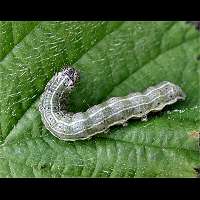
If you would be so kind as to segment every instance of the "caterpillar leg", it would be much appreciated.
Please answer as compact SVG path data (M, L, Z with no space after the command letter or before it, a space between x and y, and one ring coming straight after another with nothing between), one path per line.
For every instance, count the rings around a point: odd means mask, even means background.
M146 122L144 121L148 121L147 115L144 115L141 119L141 121Z
M122 125L124 127L128 126L128 122L123 122Z

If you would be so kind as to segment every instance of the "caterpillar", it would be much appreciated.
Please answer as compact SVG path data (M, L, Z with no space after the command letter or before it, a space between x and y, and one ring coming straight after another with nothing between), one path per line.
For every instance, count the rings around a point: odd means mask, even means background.
M44 92L41 96L39 106L39 110L41 114L41 119L45 126L53 135L62 140L70 141L87 139L96 134L108 131L111 126L118 124L126 125L126 121L131 118L141 118L145 120L148 113L162 110L166 106L174 103L179 100L183 100L187 97L180 87L168 81L164 81L154 86L148 88L143 92L130 93L129 95L120 97L113 97L102 103L94 106L86 110L85 112L71 113L67 112L67 96L73 89L80 78L78 71L72 67L65 67L62 71L54 75L45 88Z

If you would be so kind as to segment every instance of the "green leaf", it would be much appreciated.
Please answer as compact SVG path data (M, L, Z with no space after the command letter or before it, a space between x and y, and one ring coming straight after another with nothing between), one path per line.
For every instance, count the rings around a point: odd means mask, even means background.
M0 27L0 120L0 177L7 177L196 177L195 169L200 163L199 145L200 117L200 63L197 58L200 54L200 35L193 26L184 22L26 22L1 22ZM110 128L109 133L100 134L87 141L64 142L58 139L48 132L42 123L38 109L38 100L44 89L46 84L55 73L61 70L64 64L75 66L81 73L81 81L70 97L69 111L76 112L85 111L88 107L100 103L113 96L122 96L132 92L140 91L163 80L168 80L181 86L187 95L186 100L167 107L159 113L149 115L146 123L139 120L129 120L127 127L117 126Z

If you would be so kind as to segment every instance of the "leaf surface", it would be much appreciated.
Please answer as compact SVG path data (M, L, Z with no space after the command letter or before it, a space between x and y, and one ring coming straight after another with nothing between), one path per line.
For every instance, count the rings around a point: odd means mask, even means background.
M26 22L1 22L0 35L0 59L0 136L1 140L0 151L0 177L7 177L192 177L196 176L194 168L200 164L199 144L200 118L200 63L198 59L200 52L200 35L193 26L184 22ZM38 101L47 83L55 73L61 70L64 64L75 66L81 73L81 80L77 87L70 96L69 111L74 112L80 112L113 96L124 96L131 92L138 92L165 79L181 86L187 96L186 100L167 107L158 113L149 115L146 123L139 120L129 120L127 127L117 126L110 128L110 132L97 135L90 140L70 142L62 141L56 138L47 131L42 123L38 109Z

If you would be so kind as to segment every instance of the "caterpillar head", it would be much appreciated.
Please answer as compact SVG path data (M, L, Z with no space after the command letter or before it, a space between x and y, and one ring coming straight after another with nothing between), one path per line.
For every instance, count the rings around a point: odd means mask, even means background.
M63 84L67 87L74 87L74 86L79 79L80 78L79 76L79 72L75 69L72 67L69 67L65 68L61 73L60 71L60 76L62 76L63 82Z

